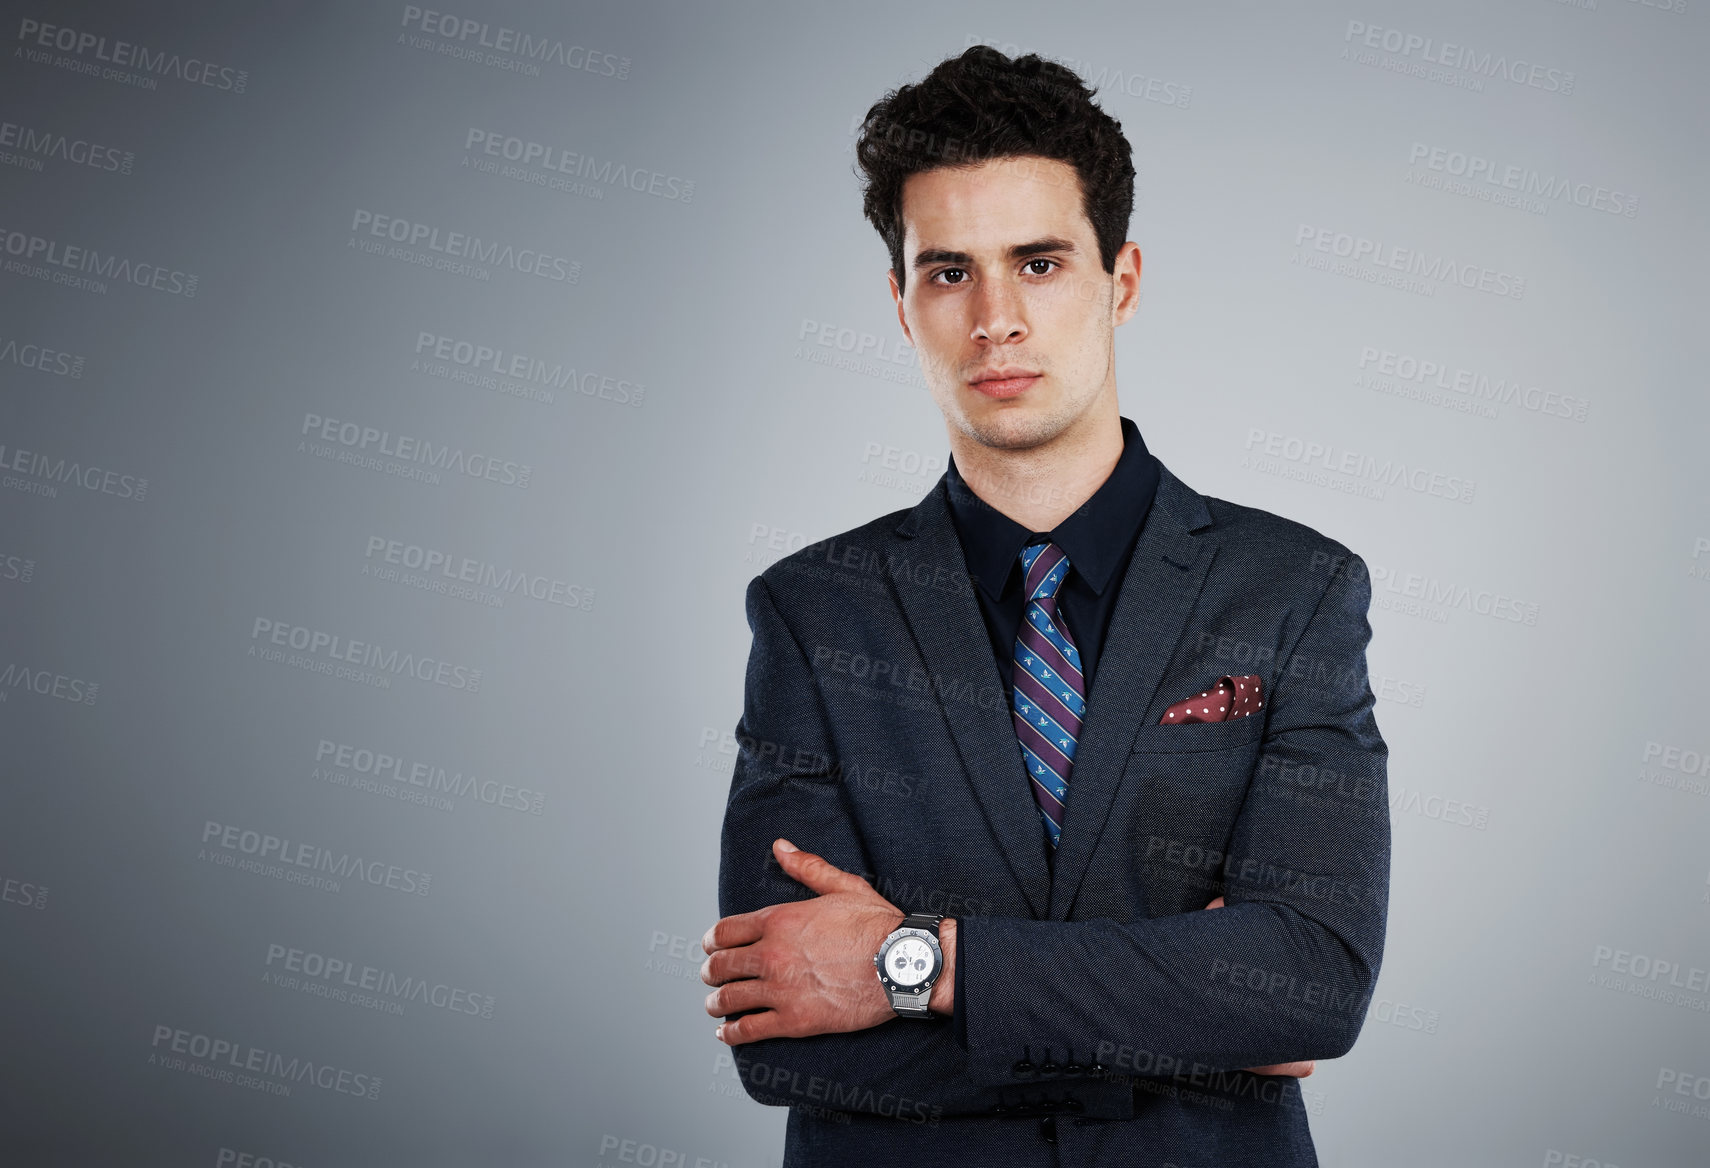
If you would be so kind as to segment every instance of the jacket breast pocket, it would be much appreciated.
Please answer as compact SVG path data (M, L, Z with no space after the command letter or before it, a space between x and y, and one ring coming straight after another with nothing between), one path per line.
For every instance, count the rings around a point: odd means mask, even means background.
M1160 754L1193 753L1231 749L1249 744L1261 737L1264 726L1264 718L1255 714L1223 722L1153 724L1140 727L1131 746L1131 754Z
M1139 862L1150 916L1201 909L1222 892L1228 844L1256 764L1264 729L1264 718L1251 716L1227 722L1154 725L1143 726L1136 734L1124 773L1135 860Z

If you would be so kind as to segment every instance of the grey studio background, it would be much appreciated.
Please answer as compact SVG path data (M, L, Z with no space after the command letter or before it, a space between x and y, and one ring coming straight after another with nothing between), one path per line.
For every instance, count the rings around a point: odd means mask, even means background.
M1319 1152L1327 1165L1691 1165L1710 1161L1710 738L1705 722L1710 514L1702 475L1706 8L1695 0L1018 5L517 4L119 5L43 2L6 7L0 106L0 1160L19 1165L777 1165L786 1113L748 1100L702 1006L697 939L717 915L714 880L749 638L741 601L748 579L786 552L917 501L944 469L946 437L884 289L885 251L861 216L851 148L859 115L885 91L976 41L1059 57L1096 85L1135 146L1144 305L1118 335L1123 406L1164 461L1197 490L1295 517L1354 547L1373 567L1371 677L1390 757L1395 854L1387 960L1359 1044L1303 1084Z

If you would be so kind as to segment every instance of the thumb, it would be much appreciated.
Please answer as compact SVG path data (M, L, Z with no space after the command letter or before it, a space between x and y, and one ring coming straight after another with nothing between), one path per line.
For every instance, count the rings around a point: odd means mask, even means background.
M1225 906L1225 902L1223 897L1219 896L1206 906L1206 910L1220 908Z
M854 873L844 871L818 855L795 848L788 840L780 839L774 843L774 852L786 874L820 894L839 892L871 891L871 886Z
M1245 1069L1254 1074L1300 1078L1308 1077L1314 1073L1316 1064L1314 1059Z

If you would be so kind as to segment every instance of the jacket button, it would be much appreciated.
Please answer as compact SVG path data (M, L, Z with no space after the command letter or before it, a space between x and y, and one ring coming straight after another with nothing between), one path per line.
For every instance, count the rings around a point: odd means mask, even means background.
M1056 1075L1062 1068L1052 1060L1043 1064L1040 1068L1041 1075Z
M1071 1076L1077 1076L1083 1074L1084 1069L1079 1063L1070 1063L1064 1069L1064 1073Z
M1044 1141L1053 1144L1057 1143L1055 1120L1053 1116L1047 1115L1040 1120L1040 1135Z
M1017 1076L1027 1076L1032 1074L1034 1069L1034 1065L1030 1060L1024 1059L1015 1063L1012 1068L1013 1074Z

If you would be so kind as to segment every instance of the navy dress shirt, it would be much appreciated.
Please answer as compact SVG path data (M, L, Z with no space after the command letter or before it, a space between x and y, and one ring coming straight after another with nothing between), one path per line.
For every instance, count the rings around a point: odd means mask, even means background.
M1071 570L1058 592L1057 613L1079 650L1087 692L1091 696L1098 656L1138 535L1151 505L1160 476L1157 461L1148 451L1134 422L1120 418L1125 446L1113 471L1088 500L1050 532L1035 533L979 498L961 477L952 455L946 475L952 516L975 589L1005 692L1013 685L1014 648L1024 609L1019 555L1025 546L1052 541L1067 555ZM967 1045L963 987L964 963L958 953L952 1023L954 1036L965 1049ZM1025 784L1017 783L1018 798L1028 792Z

